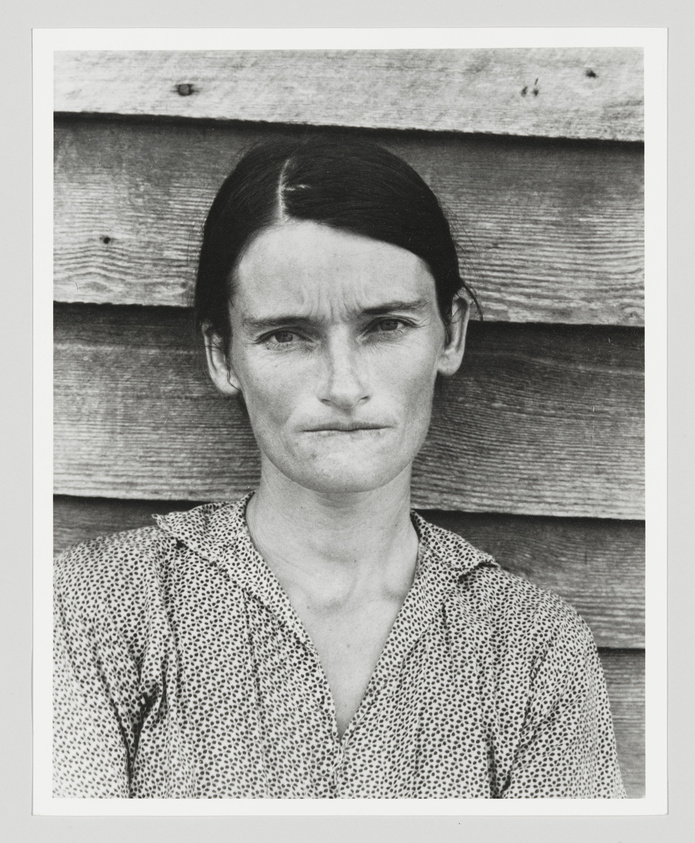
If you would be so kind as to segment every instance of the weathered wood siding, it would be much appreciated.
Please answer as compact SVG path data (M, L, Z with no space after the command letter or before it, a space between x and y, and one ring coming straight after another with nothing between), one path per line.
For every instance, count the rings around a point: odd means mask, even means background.
M639 140L643 138L642 54L640 49L537 49L189 52L62 52L56 58L55 111L218 119L243 121L506 134L529 136Z
M474 283L488 320L618 325L643 325L643 165L641 145L522 140L451 135L427 137L390 132L370 134L412 164L434 188L451 218L463 261L464 275ZM77 119L63 116L56 121L55 168L55 297L57 301L182 306L189 304L203 220L219 185L245 148L274 131L253 126L111 121L105 118ZM276 130L287 135L298 134L284 127Z
M466 276L479 293L486 322L473 325L462 371L440 388L430 436L415 469L414 500L434 521L460 533L512 570L567 598L590 624L600 649L613 709L620 760L629 794L638 797L644 790L643 265L642 59L639 49L169 53L62 53L57 55L55 95L55 550L100 534L149 524L150 514L240 495L256 484L259 460L240 407L213 392L193 336L189 306L198 246L207 207L222 179L247 145L270 135L342 130L371 136L412 163L438 193L452 221Z

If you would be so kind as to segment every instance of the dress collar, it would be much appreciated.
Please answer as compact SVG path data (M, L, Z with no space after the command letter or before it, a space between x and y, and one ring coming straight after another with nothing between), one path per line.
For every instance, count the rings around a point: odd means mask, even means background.
M245 515L247 505L254 493L250 492L238 501L208 503L190 510L154 516L155 521L163 531L207 560L218 560L229 553L240 540L252 546ZM420 541L420 545L442 560L454 573L463 574L481 565L497 565L492 556L477 549L459 535L430 523L413 510L411 516Z
M201 557L222 567L231 579L256 596L308 644L309 640L278 580L256 549L251 539L245 517L246 507L253 493L249 493L237 502L209 503L184 512L176 512L154 518L161 529ZM498 566L492 557L474 547L458 535L428 522L415 512L410 515L419 537L418 561L414 580L402 610L406 615L414 613L421 622L414 625L419 628L434 614L465 575L480 566Z

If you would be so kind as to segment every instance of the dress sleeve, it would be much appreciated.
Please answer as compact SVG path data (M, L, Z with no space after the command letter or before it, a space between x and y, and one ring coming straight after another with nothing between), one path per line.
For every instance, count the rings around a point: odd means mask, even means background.
M121 601L116 599L117 587L101 573L107 566L102 564L104 555L98 547L82 545L57 560L54 581L53 753L53 792L55 797L130 797L130 770L136 746L137 724L138 673L131 642L114 616Z
M525 720L506 787L501 795L505 798L539 798L546 797L569 798L624 798L625 794L617 758L614 734L605 682L598 655L591 633L581 619L573 613L558 631L541 661L532 680Z
M53 796L58 797L129 797L129 785L127 753L98 663L88 642L86 630L65 630L61 616L56 612L54 632L53 721Z

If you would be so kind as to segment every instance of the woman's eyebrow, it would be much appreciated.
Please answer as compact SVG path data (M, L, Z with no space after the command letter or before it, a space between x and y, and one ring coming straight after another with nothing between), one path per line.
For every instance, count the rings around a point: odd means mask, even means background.
M427 308L430 302L426 299L420 298L412 300L397 300L385 303L369 308L365 308L361 313L372 316L397 311L421 311Z
M299 326L313 324L316 320L306 315L295 313L287 313L258 318L247 316L243 317L241 321L244 327L254 331L271 329L280 325L295 325ZM378 316L393 312L418 312L427 308L429 303L427 299L421 298L412 300L398 300L387 302L360 310L357 316Z
M265 330L288 324L297 325L299 326L309 324L313 321L309 317L296 314L279 314L262 318L243 317L241 321L243 327L253 330Z

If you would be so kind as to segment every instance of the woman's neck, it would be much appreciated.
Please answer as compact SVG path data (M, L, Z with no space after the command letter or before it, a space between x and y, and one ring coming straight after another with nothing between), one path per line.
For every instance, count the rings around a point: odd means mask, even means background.
M339 605L361 600L371 595L382 594L404 597L412 581L416 565L418 539L410 517L410 471L404 472L384 487L370 492L331 494L318 493L298 486L270 467L265 467L259 489L250 501L247 510L247 519L254 544L290 595L299 591L313 602Z

